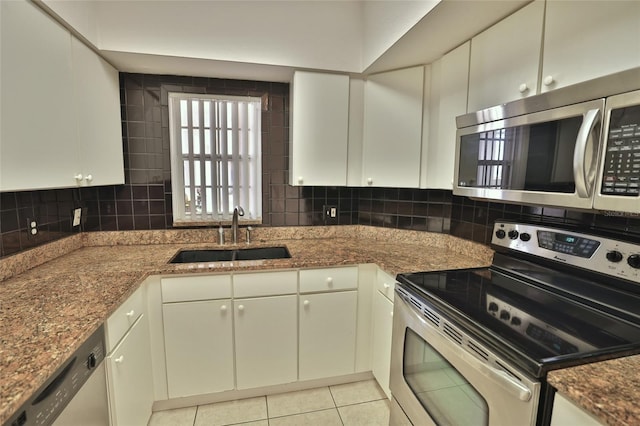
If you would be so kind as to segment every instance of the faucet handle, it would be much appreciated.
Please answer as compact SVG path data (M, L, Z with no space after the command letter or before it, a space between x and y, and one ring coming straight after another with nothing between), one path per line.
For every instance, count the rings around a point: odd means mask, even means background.
M251 233L253 230L254 229L250 226L249 226L247 227L246 228L246 244L250 244L251 242Z

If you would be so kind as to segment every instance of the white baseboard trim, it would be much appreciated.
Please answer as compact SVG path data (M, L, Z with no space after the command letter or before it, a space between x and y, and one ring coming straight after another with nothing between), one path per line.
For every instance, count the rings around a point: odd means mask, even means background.
M282 393L336 385L372 379L374 378L372 371L368 371L341 376L303 381L243 390L233 390L215 393L168 399L154 402L152 411L162 411L172 409L189 407L214 403Z

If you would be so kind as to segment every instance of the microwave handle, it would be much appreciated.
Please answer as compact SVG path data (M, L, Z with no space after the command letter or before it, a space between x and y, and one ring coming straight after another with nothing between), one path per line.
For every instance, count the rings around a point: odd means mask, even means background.
M586 166L585 162L589 141L595 126L600 121L600 109L593 109L586 112L583 122L578 133L574 152L573 169L574 179L577 193L580 198L590 198L595 176L592 176L590 172L591 164ZM593 158L591 162L596 162L598 158Z

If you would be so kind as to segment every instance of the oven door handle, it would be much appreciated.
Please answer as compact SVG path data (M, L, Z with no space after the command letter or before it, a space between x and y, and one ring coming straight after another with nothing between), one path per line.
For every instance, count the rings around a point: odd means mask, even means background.
M596 125L600 119L600 109L593 109L586 112L583 122L580 128L576 139L576 143L574 151L573 170L576 192L580 198L589 198L592 192L595 175L594 165L596 164L598 158L592 158L589 165L585 165L589 143L592 139L593 132ZM593 148L594 141L590 144Z
M501 387L525 403L531 399L532 393L530 389L515 378L505 371L497 369L479 360L465 349L461 352L466 361L476 367L483 375L490 377L493 381L498 383Z

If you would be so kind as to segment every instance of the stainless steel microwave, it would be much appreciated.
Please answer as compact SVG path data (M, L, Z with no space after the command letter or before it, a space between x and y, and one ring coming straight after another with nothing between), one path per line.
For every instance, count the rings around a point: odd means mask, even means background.
M640 213L640 68L457 117L456 157L453 194L477 198L536 205L623 212Z

